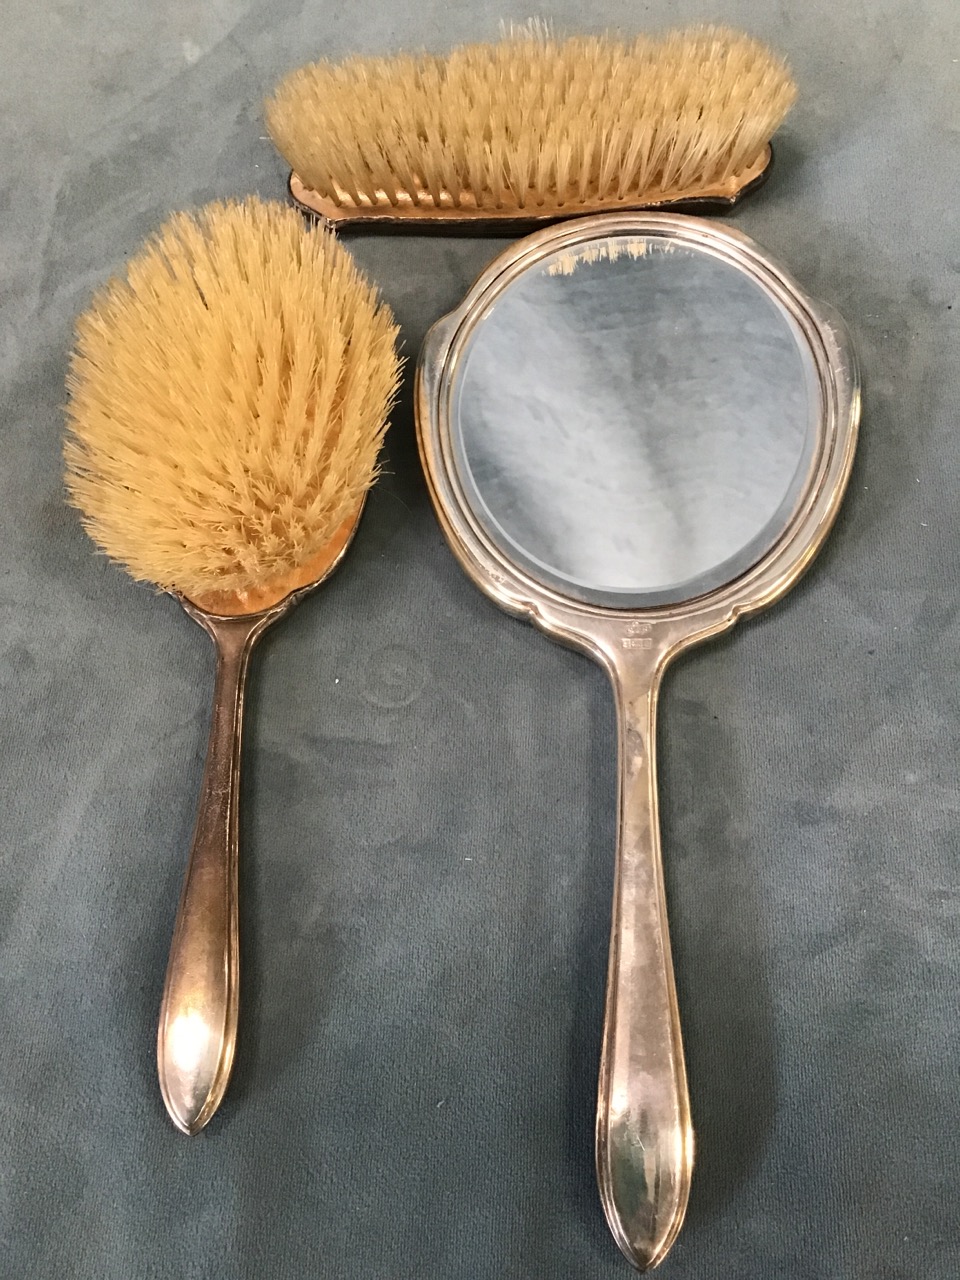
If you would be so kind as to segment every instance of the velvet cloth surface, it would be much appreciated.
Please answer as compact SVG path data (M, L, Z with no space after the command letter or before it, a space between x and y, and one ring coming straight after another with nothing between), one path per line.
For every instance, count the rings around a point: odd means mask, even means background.
M0 379L3 461L0 471L0 1276L5 1280L409 1280L609 1280L629 1273L605 1227L593 1178L592 1131L615 830L615 748L612 697L597 667L494 608L459 570L430 509L412 434L412 366L422 336L502 246L493 240L364 237L350 242L400 318L409 369L386 445L386 467L343 568L263 640L252 665L242 820L242 1013L236 1072L222 1111L198 1138L183 1138L164 1116L153 1065L157 1008L205 747L213 671L210 641L177 607L98 558L63 499L59 451L72 318L170 210L247 192L284 199L286 170L265 136L260 101L284 70L314 58L495 37L500 19L529 17L527 5L221 0L205 5L14 0L5 7L0 55ZM801 86L768 185L731 218L847 318L865 376L863 436L839 525L807 578L776 608L684 658L667 678L661 709L660 766L666 877L699 1156L687 1224L660 1274L667 1280L953 1280L960 1272L958 817L960 382L960 11L953 0L598 3L540 9L564 29L653 29L701 19L745 27L787 53Z

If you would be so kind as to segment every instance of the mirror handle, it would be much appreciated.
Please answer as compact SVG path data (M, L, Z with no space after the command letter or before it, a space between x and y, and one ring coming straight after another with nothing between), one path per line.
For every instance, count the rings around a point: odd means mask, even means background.
M693 1137L678 1008L671 957L659 831L655 747L658 692L667 657L647 640L622 636L606 664L612 676L618 716L619 759L618 842L597 1112L596 1155L599 1190L610 1229L627 1259L641 1271L656 1265L666 1254L681 1227L687 1205L693 1161Z

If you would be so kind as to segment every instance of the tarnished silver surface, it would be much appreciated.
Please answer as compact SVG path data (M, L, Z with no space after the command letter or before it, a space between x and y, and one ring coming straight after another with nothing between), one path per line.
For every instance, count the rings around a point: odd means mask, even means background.
M600 1191L610 1228L625 1256L641 1271L663 1260L683 1222L693 1161L693 1139L671 958L659 841L655 752L656 701L663 671L678 654L778 600L804 572L830 530L850 474L859 420L859 380L843 322L804 294L788 273L742 234L702 221L666 213L596 216L539 233L511 246L482 273L458 309L438 322L426 337L418 368L416 404L421 457L437 515L456 556L477 585L506 610L534 621L545 632L592 655L608 672L616 694L619 724L619 835L598 1104L596 1157ZM598 592L578 591L572 573L564 584L564 566L511 550L510 524L490 513L468 468L456 411L465 361L478 328L517 280L564 255L568 262L622 236L642 236L662 250L705 254L737 271L778 308L795 337L811 383L810 445L796 453L802 481L776 508L781 527L769 527L770 511L759 521L751 559L732 558L730 581L690 577L692 598L679 598L661 573L654 584L628 581L626 599L647 601L643 607L628 607L602 583ZM517 340L517 360L531 359L530 343ZM530 429L520 417L514 430Z
M228 1085L234 1061L239 1011L239 916L238 883L240 775L245 685L250 655L261 635L331 574L345 556L362 514L362 503L355 516L339 530L329 546L304 568L313 578L257 611L222 613L180 596L182 608L211 636L218 654L210 732L193 839L175 924L163 990L157 1036L157 1064L160 1089L167 1112L178 1129L190 1136L200 1131L217 1111Z

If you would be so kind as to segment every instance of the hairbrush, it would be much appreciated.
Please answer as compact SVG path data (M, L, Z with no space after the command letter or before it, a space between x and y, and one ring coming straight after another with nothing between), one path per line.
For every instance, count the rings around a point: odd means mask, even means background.
M107 284L79 320L68 380L68 433L64 448L68 495L94 542L134 577L174 594L217 646L213 715L195 832L174 931L158 1031L158 1070L163 1099L174 1124L188 1134L202 1129L220 1104L232 1069L238 1016L238 811L244 690L251 649L265 630L338 567L357 526L400 375L394 320L332 233L306 229L295 209L252 199L173 216L129 263L125 275Z
M289 73L265 104L266 124L277 147L292 167L290 193L298 205L338 226L514 232L577 215L648 208L711 212L726 210L763 182L773 161L770 140L794 101L796 88L784 61L755 39L723 28L697 28L624 42L604 37L553 38L540 23L509 32L499 43L464 45L443 56L424 54L350 58L338 64L322 60Z

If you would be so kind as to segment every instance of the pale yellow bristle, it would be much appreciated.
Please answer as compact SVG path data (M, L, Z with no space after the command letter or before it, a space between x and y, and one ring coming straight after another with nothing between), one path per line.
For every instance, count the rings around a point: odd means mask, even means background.
M252 200L208 206L197 215L174 215L130 262L125 276L107 284L79 320L69 376L68 434L64 449L68 492L93 540L135 577L191 596L256 590L313 559L356 511L376 472L378 451L400 374L394 320L332 233L306 230L300 215L288 207Z
M626 43L596 36L555 40L541 24L509 32L499 43L464 46L443 57L426 54L315 63L288 74L264 106L270 135L302 182L329 200L396 204L407 200L458 205L466 198L482 208L568 206L606 199L635 200L664 192L690 194L723 183L754 164L794 101L795 85L784 62L757 40L725 29L701 28Z

